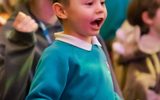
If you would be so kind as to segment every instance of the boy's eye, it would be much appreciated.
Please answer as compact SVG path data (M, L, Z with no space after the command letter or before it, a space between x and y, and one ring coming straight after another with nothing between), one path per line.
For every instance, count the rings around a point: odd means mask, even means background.
M91 6L93 3L94 2L89 2L85 4Z
M102 0L101 5L104 5L106 3L103 1Z

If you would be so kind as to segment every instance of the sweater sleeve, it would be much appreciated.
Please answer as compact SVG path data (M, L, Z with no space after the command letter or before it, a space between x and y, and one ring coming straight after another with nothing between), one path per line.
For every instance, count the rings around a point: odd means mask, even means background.
M35 99L42 100L59 100L64 89L67 81L68 71L69 70L67 61L65 55L57 51L53 50L46 50L43 54L39 62L36 70L36 74L35 75L31 86L30 91L27 97L26 96L26 100L31 100Z

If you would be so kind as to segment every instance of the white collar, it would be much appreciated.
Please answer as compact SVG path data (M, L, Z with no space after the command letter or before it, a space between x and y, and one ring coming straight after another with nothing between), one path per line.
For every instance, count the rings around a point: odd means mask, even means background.
M54 34L55 38L55 40L59 40L70 44L85 50L90 51L91 51L93 43L94 44L98 46L102 46L101 45L96 36L93 36L92 40L92 44L89 43L80 39L70 35L63 34L62 32L59 32Z

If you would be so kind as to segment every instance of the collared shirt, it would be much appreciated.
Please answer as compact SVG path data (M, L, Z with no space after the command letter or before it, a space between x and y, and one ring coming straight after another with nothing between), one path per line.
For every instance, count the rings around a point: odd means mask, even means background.
M92 45L94 45L101 46L101 45L96 36L93 36L92 39L92 44L89 43L80 39L70 35L64 34L60 32L54 34L55 36L55 40L59 40L73 45L77 47L82 48L82 49L90 51L92 47Z

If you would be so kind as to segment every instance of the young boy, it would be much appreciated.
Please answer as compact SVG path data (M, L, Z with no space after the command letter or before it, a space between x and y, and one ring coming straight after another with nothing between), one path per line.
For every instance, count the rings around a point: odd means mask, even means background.
M39 62L28 96L27 95L26 100L38 99L59 100L59 99L64 100L120 100L120 98L114 90L113 85L112 79L105 55L101 48L101 46L96 37L97 36L101 27L105 19L107 14L104 2L104 0L57 0L55 1L53 0L54 4L53 3L53 8L57 16L60 20L64 28L64 32L55 33L56 40L52 44L52 45L45 50Z

